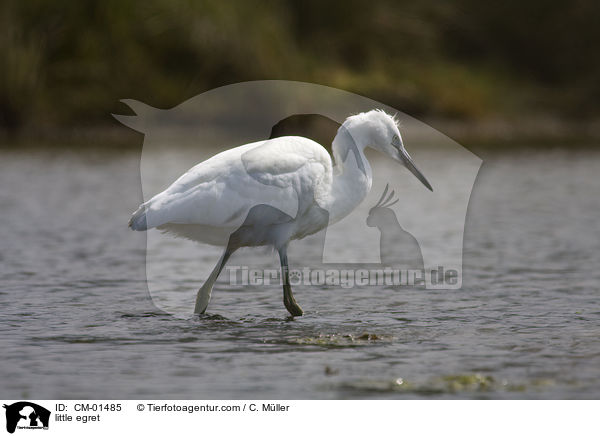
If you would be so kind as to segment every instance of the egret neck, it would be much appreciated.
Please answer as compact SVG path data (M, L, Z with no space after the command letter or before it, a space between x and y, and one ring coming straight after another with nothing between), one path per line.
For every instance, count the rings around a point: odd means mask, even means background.
M368 145L368 140L365 136L351 132L342 124L332 144L332 148L334 160L333 175L333 180L327 206L330 224L339 221L347 215L364 200L372 187L372 171L363 149Z

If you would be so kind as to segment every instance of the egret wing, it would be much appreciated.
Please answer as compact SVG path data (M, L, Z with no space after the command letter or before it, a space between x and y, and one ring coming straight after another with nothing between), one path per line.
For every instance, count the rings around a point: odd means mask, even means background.
M130 224L132 228L141 230L173 224L192 224L214 227L235 228L242 224L250 209L260 203L272 206L293 217L297 215L299 209L306 207L306 203L323 194L323 182L331 176L331 160L323 147L305 138L295 137L284 137L246 145L220 153L192 168L178 179L168 188L141 206L133 216Z

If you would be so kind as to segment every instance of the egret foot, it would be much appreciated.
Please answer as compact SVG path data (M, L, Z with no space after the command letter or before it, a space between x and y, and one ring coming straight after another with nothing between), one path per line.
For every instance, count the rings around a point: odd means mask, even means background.
M284 304L289 313L293 316L303 316L303 310L296 301L292 293L291 287L288 283L288 285L284 285Z
M208 304L210 300L210 296L212 288L209 282L209 286L203 286L198 292L194 312L196 315L204 314L207 308ZM206 288L210 287L210 289Z
M221 271L229 258L236 248L232 248L229 242L225 251L209 277L197 293L196 303L195 305L194 314L201 314L205 313L211 297L212 289Z

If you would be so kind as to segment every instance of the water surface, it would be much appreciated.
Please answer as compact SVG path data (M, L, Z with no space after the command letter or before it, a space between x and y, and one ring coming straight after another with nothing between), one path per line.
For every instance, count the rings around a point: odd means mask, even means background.
M600 153L590 150L568 151L526 151L492 154L486 158L471 197L465 232L465 269L462 290L300 288L295 294L307 315L291 320L283 307L279 287L218 286L206 316L187 319L174 317L153 305L145 280L145 235L127 230L127 218L141 201L138 152L0 152L0 203L2 210L0 265L0 323L2 356L0 390L4 398L301 398L324 399L372 398L597 398L600 393L600 246L598 218L600 214ZM198 263L202 269L216 260L198 246ZM203 277L189 277L190 287L200 284Z

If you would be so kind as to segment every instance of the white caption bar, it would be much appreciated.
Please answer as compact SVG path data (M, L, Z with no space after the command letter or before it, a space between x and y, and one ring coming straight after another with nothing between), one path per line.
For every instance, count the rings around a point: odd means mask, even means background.
M597 430L596 413L600 405L598 401L343 401L268 401L262 400L230 401L154 400L116 401L110 400L92 401L3 400L5 407L1 421L5 431L21 436L32 435L105 435L110 432L152 435L175 434L198 434L214 431L219 434L306 435L311 433L362 435L378 432L382 434L423 434L498 435L543 434L547 435L586 434Z

